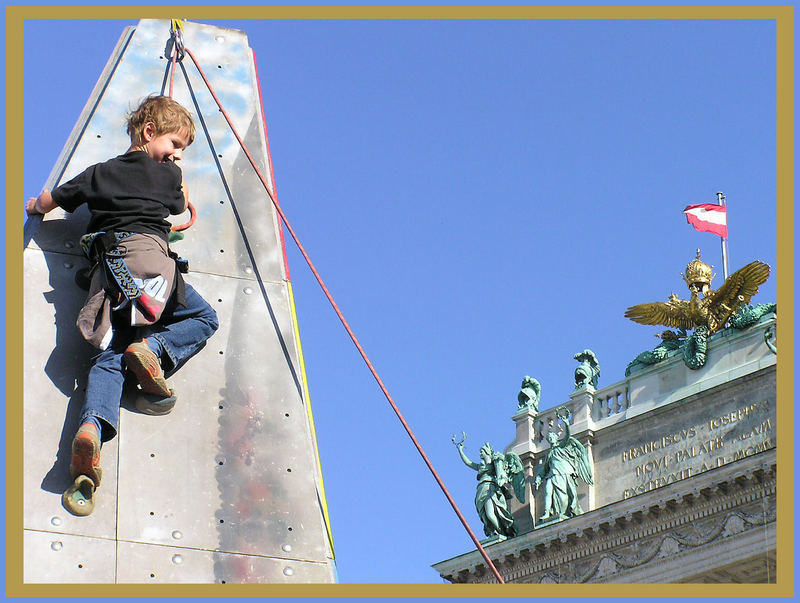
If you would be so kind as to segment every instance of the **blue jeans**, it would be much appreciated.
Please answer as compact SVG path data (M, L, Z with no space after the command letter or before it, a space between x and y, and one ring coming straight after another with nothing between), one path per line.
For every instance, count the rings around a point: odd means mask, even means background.
M111 440L117 433L126 368L123 358L124 351L132 342L144 337L151 337L158 340L164 351L161 357L161 365L166 373L175 371L204 346L206 341L219 327L216 311L187 283L185 287L186 295L186 306L178 306L173 296L158 322L146 327L133 328L114 323L114 335L109 347L97 356L89 372L85 399L81 412L79 424L83 424L91 415L101 421L101 441Z

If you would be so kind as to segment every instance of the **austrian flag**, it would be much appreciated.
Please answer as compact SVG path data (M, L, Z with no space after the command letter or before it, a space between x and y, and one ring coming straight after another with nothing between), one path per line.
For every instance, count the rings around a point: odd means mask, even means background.
M726 206L714 204L700 204L696 205L689 205L683 210L686 215L688 223L694 226L696 230L701 231L710 232L724 238L728 237L726 218Z

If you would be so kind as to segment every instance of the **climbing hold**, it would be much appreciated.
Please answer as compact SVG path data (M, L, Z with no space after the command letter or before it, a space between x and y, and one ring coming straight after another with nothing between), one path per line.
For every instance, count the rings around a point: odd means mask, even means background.
M62 494L62 503L65 509L74 515L79 516L87 516L93 512L95 504L94 495L95 489L95 485L90 477L83 475L78 475L71 486Z

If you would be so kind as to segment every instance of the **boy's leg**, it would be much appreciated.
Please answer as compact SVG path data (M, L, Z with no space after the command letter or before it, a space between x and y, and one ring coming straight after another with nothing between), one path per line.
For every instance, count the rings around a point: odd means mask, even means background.
M146 336L151 348L160 350L161 363L165 371L175 370L204 346L206 341L217 329L219 325L217 315L213 308L187 283L185 287L186 297L186 306L180 306L172 302Z
M89 422L101 425L100 436L102 441L109 441L116 435L119 421L121 399L123 390L125 375L125 366L122 355L128 341L118 343L112 342L111 346L99 354L95 359L88 376L85 400L80 415L80 425ZM115 336L115 341L119 341L121 337Z
M130 344L124 352L124 359L127 366L135 375L143 391L164 398L169 398L172 394L166 382L159 358L160 354L160 345L158 341L151 337Z
M88 377L85 400L80 414L79 427L72 443L71 451L70 474L74 478L80 475L88 476L96 487L100 485L102 474L100 463L101 442L110 440L116 435L119 421L119 408L124 382L124 365L122 359L123 344L115 345L112 340L112 345L95 358Z
M87 421L80 426L73 440L71 450L70 475L74 478L80 475L88 476L96 488L101 484L102 470L100 466L100 451L101 447L100 436L96 423Z

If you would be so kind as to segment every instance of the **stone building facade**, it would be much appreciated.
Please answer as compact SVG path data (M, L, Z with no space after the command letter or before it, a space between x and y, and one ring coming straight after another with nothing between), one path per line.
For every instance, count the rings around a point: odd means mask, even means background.
M767 583L776 582L776 355L774 341L776 314L768 314L748 329L725 329L710 337L706 365L691 371L676 352L658 364L635 367L624 381L596 390L590 385L574 393L565 405L571 411L571 433L586 449L593 471L594 485L581 484L578 495L584 514L554 523L539 524L543 503L541 491L534 488L535 469L549 449L547 432L564 430L553 408L537 413L527 409L515 414L516 436L505 452L517 452L526 470L526 503L510 502L519 536L483 545L505 582L530 583ZM444 579L458 583L490 583L496 580L476 549L433 565Z

